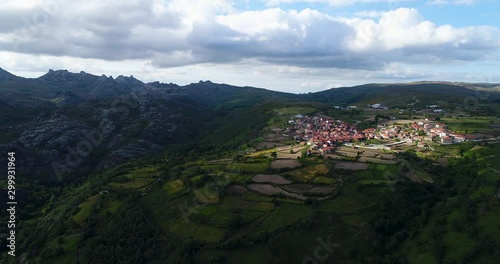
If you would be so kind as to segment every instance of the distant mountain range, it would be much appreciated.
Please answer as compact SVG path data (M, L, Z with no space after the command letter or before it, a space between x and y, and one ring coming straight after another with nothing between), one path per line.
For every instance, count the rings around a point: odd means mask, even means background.
M232 96L259 95L265 97L271 95L275 97L290 99L318 99L322 101L336 101L348 103L361 103L368 100L378 99L377 96L389 93L410 93L415 95L430 94L461 97L472 96L477 93L487 91L494 92L500 90L500 84L426 81L407 83L383 84L368 84L352 87L335 88L306 95L298 95L250 87L237 87L225 84L217 84L209 81L194 83L184 86L155 82L145 83L131 76L127 77L122 75L115 78L104 75L98 76L84 72L72 73L66 70L50 70L45 74L37 78L25 78L14 75L0 68L0 87L8 101L22 98L36 100L36 98L53 100L56 105L60 104L73 103L91 99L108 98L125 95L134 92L157 94L179 95L200 98L210 101L224 100L226 96ZM31 104L26 106L35 106L39 104Z

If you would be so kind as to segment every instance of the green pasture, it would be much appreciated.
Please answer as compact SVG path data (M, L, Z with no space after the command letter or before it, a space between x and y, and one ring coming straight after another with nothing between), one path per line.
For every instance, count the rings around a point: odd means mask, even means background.
M307 115L317 112L317 109L316 109L312 107L308 107L292 106L293 107L278 108L273 110L276 112L288 115L294 115L298 114Z
M268 162L261 162L259 163L234 163L226 166L225 169L226 171L230 172L245 173L249 173L254 174L268 172L270 163Z
M163 187L166 192L169 196L175 195L177 193L181 191L185 188L185 186L182 180L178 179L171 181L165 183Z
M78 213L73 216L73 220L77 223L81 225L83 225L83 224L91 214L92 208L99 198L99 194L93 196L88 198L82 203L77 207L81 210L79 210Z
M152 183L159 175L159 167L144 167L142 168L137 168L132 170L125 174L114 178L113 181L109 184L112 188L120 190L127 189L139 189L148 185Z
M496 125L500 124L500 120L496 117L492 117L478 116L474 117L463 117L443 118L440 120L447 125L449 130L461 133L469 133L484 132L491 131L492 129L491 125Z

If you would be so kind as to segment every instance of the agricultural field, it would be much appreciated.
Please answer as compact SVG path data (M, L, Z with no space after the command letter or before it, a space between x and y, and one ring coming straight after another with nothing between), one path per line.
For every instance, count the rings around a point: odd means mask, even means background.
M190 236L196 237L191 232L184 234L179 230L189 229L206 235L205 241L213 243L222 239L228 231L227 227L237 222L242 225L241 230L235 234L239 236L246 234L257 233L265 231L269 232L291 224L307 215L302 213L309 207L305 204L305 194L309 193L323 196L332 194L340 187L331 185L338 181L330 173L332 166L348 172L344 177L347 186L343 188L343 193L333 198L322 201L318 210L335 211L344 214L341 218L351 224L360 225L365 214L361 210L365 208L370 208L374 204L365 204L361 202L368 195L373 195L375 200L381 195L391 189L398 177L398 165L372 164L360 162L352 162L320 160L314 157L305 160L300 163L295 160L274 160L270 162L262 159L260 155L273 152L273 148L257 154L250 154L241 161L228 164L220 164L224 175L232 175L224 178L229 182L225 182L224 196L210 197L211 194L218 195L216 190L203 188L194 189L191 194L187 191L185 196L177 198L169 208L175 208L175 204L184 204L195 209L189 220L191 224L183 224L180 212L176 221L168 221L164 225L166 229L183 237ZM154 192L163 192L162 196L167 197L179 192L184 188L188 188L181 179L167 181L161 190L156 188ZM200 163L181 165L182 170L192 170L196 171L195 167L203 167ZM380 151L369 150L362 152L371 156L390 155ZM288 169L279 175L275 174L264 174L270 169ZM197 204L190 205L191 196L196 197ZM197 175L189 179L197 179L193 183L200 182L201 176ZM282 205L273 205L272 199L278 199ZM349 206L349 210L339 208L333 209L344 204ZM163 218L164 213L158 213L158 222ZM292 194L286 199L278 196L288 194ZM212 176L207 181L212 181L219 178ZM190 175L195 173L184 173L180 175ZM249 179L255 183L248 183ZM283 222L284 217L289 220ZM363 194L364 189L367 193Z
M445 123L446 123L449 129L455 132L460 133L473 133L490 132L494 131L499 132L498 127L500 124L500 120L498 117L476 116L472 116L470 117L462 117L444 118L440 119Z
M148 212L162 228L182 238L193 238L215 245L244 238L257 238L264 234L273 233L281 234L282 230L294 228L296 224L318 213L334 212L340 215L340 222L355 226L359 226L369 220L366 209L375 206L376 202L385 192L390 191L390 187L395 181L393 173L397 173L397 165L354 163L354 170L345 169L350 165L341 163L345 186L337 181L338 175L331 173L337 161L315 157L304 158L300 160L274 160L264 163L262 158L250 154L237 161L221 166L222 175L232 175L228 177L212 175L204 180L205 184L197 188L184 184L185 180L175 179L168 181L161 187L154 187L152 191L141 199ZM254 246L235 249L228 257L235 252L248 252L243 254L255 254L253 260L259 259L260 254L267 255L258 244ZM279 163L281 169L287 169L279 174L262 173L270 168ZM222 250L206 250L200 252L199 257L220 255ZM201 166L198 162L187 165L179 166L179 171ZM226 180L219 189L213 187L212 182L216 183L222 177ZM170 175L183 175L175 171L170 171ZM200 176L193 176L187 179L196 179L200 182ZM318 200L312 207L310 201ZM174 197L168 203L169 197Z
M225 167L225 170L230 172L254 174L259 173L263 173L268 172L269 168L269 162L258 162L254 163L234 163L229 165Z
M83 224L88 218L91 214L91 211L93 207L99 198L99 195L95 195L91 197L90 197L78 206L79 210L78 213L73 216L73 220L77 223L79 224Z
M364 170L368 169L369 164L362 162L350 162L336 161L335 164L335 168L339 169L350 170Z
M271 169L276 170L290 169L294 169L301 166L301 164L296 160L275 160L271 162L270 167Z
M185 188L183 181L179 179L178 179L165 183L164 188L167 193L167 195L171 196L181 191ZM194 176L193 178L195 178Z
M307 166L304 168L296 169L282 173L282 175L286 176L292 179L297 182L302 182L306 183L311 181L315 178L320 176L324 176L328 175L329 171L329 169L327 165L323 164L318 164L316 165L311 165Z
M262 236L272 234L277 239L286 237L286 230L296 229L298 224L309 221L313 215L319 219L324 215L335 214L338 224L351 232L377 220L377 214L382 200L397 191L401 183L420 185L431 184L434 180L430 173L418 165L403 159L395 152L415 149L415 146L399 145L394 150L341 146L335 152L322 158L317 156L304 157L302 151L308 146L293 146L282 133L282 128L270 127L259 146L259 150L248 153L232 160L196 161L179 165L168 173L169 179L159 187L155 186L148 194L141 199L148 213L165 231L184 239L193 239L209 245L198 253L197 258L222 258L229 260L238 258L238 254L249 255L249 264L264 259L273 259L280 244L271 249L258 242L250 246L240 244L244 240L259 240ZM497 157L498 145L486 146L450 145L436 145L431 149L416 149L416 155L435 164L448 163L449 158L474 157L486 167L477 173L486 182L493 183L499 179ZM454 262L465 258L463 251L477 244L469 235L446 226L446 231L440 241L447 249L442 257ZM404 244L402 251L408 253L408 262L413 263L437 263L431 248L422 248L413 244ZM496 189L491 186L482 186L469 194L468 198L476 201L496 195ZM493 224L497 216L495 209L478 220L478 224L498 235L498 225ZM313 239L322 234L321 230L313 230L303 236ZM426 227L417 240L424 241L430 229ZM343 235L336 234L340 246L347 238ZM308 243L297 242L296 246L309 247ZM141 171L133 171L124 175L134 175L139 175ZM232 250L226 250L224 245L235 245ZM348 256L339 252L340 259ZM293 242L281 241L281 245ZM450 216L450 223L456 221Z
M275 111L283 115L298 115L296 114L307 115L312 114L318 111L316 109L312 107L306 107L294 106L292 107L278 108L273 111Z
M154 167L145 167L143 168L138 168L134 169L123 175L118 176L109 184L112 188L120 190L135 189L141 189L149 185L153 182L159 177L158 168Z
M272 175L256 174L251 180L257 183L265 183L284 184L289 184L292 182L279 175Z
M336 150L334 154L328 154L324 156L337 160L344 161L358 161L361 163L368 163L391 164L397 164L395 155L388 151L381 149L363 148L359 147L345 146L341 146ZM347 163L339 163L342 164L349 164Z

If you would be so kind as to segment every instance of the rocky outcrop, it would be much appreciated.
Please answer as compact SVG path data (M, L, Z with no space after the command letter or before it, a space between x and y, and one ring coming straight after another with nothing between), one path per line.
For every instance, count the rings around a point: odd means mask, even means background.
M219 85L207 82L184 86L172 84L152 83L145 84L133 77L119 76L115 79L107 75L97 76L83 72L71 73L66 70L50 71L39 78L27 79L12 75L0 69L0 88L5 96L1 98L6 104L10 102L16 105L18 109L30 109L31 118L24 117L14 138L9 144L0 145L0 151L15 150L19 155L19 163L24 175L45 180L59 180L58 171L62 171L71 176L77 174L84 177L93 171L109 168L133 159L143 158L160 153L170 144L188 142L192 143L204 127L211 108L216 103L223 102L241 91L254 92L249 87L239 91L228 85ZM252 99L260 100L257 96Z
M53 119L42 123L32 128L27 130L19 137L18 141L26 148L44 148L61 150L68 146L73 144L84 138L83 131L86 129L81 124L74 122L61 119Z

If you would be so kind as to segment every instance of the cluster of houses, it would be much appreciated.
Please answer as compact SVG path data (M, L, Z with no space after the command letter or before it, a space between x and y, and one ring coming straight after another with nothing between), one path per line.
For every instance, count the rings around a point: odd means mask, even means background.
M376 128L369 128L361 131L356 127L340 120L336 120L326 116L317 115L312 117L299 115L295 115L288 121L292 126L287 129L287 133L292 134L294 139L310 145L312 150L315 150L322 154L332 153L338 144L356 141L364 139L371 139L392 140L400 142L407 142L411 143L416 142L419 146L424 147L428 143L438 138L442 144L450 144L471 141L481 140L480 136L456 133L447 130L447 126L443 123L437 122L432 119L427 119L404 125L391 125L387 126L381 125Z
M478 137L474 135L456 133L448 131L445 124L426 119L422 121L417 121L410 125L405 127L400 125L382 126L377 130L373 128L365 129L363 132L368 139L378 139L399 140L409 142L419 142L422 144L433 141L437 136L442 144L449 144L458 143L466 141L474 141L478 139Z
M336 146L340 143L350 142L366 138L363 132L354 126L340 120L335 120L325 116L316 116L312 117L297 115L288 122L293 125L293 128L289 128L288 131L294 133L294 139L300 141L306 142L313 150L317 150L322 154L332 153Z
M410 143L415 142L419 142L424 146L425 142L431 142L433 138L433 134L445 131L441 124L436 124L433 126L430 124L426 124L424 129L424 126L418 126L416 122L409 127L405 127L400 125L380 126L378 129L374 128L370 128L363 130L363 132L367 139L394 140L404 141ZM432 134L426 132L433 130Z

